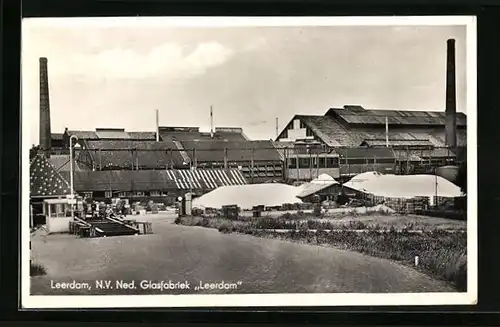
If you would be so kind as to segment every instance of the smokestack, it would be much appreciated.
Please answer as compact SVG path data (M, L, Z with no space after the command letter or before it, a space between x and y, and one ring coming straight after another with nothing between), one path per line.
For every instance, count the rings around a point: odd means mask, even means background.
M43 58L39 58L40 70L40 110L39 133L39 140L40 146L45 156L49 159L51 150L51 132L50 109L48 79L47 58Z
M446 87L446 99L445 122L445 138L446 146L453 148L456 147L456 83L455 60L455 39L447 39L447 64Z
M278 117L276 117L276 138L278 138L279 134L279 130Z
M159 110L156 110L156 140L158 143L159 139Z
M386 147L389 147L389 131L388 118L386 115L385 120L386 134L385 132L386 139Z
M214 135L213 134L213 113L212 106L210 106L210 123L211 129L210 134L212 139Z

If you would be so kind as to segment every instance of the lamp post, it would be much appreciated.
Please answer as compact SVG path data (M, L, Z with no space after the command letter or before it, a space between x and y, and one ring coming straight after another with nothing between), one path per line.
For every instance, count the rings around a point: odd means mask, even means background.
M71 135L70 139L69 139L70 159L70 189L71 209L71 219L74 220L74 202L73 204L74 196L74 186L73 177L74 173L73 162L73 140L77 141L78 139L79 138L75 135ZM79 147L79 144L76 144L75 147Z

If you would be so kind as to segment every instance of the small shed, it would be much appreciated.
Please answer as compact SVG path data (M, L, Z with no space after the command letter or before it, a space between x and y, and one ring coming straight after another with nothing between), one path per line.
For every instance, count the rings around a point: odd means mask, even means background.
M43 202L43 213L46 218L46 225L49 233L65 233L69 232L69 228L70 222L73 218L71 212L72 206L76 201L68 198L59 198L57 199L45 199Z

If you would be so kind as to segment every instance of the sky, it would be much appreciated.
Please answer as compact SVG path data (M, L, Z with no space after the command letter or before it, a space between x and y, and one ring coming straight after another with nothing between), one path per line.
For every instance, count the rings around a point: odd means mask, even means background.
M340 108L347 104L361 105L368 109L396 109L445 111L446 42L448 38L456 38L457 110L466 113L466 26L381 26L183 27L158 24L143 24L133 19L125 24L106 24L106 18L95 24L75 24L76 19L38 19L26 19L22 25L22 112L29 117L31 144L38 144L39 102L39 57L48 57L48 69L52 133L62 133L65 127L75 130L93 130L100 127L124 128L131 131L155 131L155 109L159 110L160 126L197 126L206 131L210 129L210 106L213 106L215 127L241 127L250 139L269 139L276 137L276 117L280 131L297 114L323 115L330 107Z

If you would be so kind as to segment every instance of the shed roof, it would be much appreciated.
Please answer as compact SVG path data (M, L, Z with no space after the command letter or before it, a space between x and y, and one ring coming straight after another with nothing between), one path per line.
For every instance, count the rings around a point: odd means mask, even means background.
M79 192L98 191L134 191L171 190L175 189L180 190L187 190L191 189L198 190L208 190L223 186L248 184L242 173L237 169L197 169L193 170L181 169L174 169L172 170L143 170L127 171L123 170L119 171L101 171L75 172L74 177L75 190Z
M159 168L171 165L179 166L183 164L183 159L176 147L174 143L164 141L160 142L152 141L120 140L87 140L88 149L96 165L100 165L103 167L135 167L136 165L147 168Z
M189 156L193 159L193 149L195 149L196 160L199 162L220 162L224 161L225 151L226 148L228 161L236 162L241 161L251 161L253 156L253 161L280 161L281 159L277 150L273 145L271 141L231 141L217 140L209 139L211 140L189 141L182 141L183 146Z

